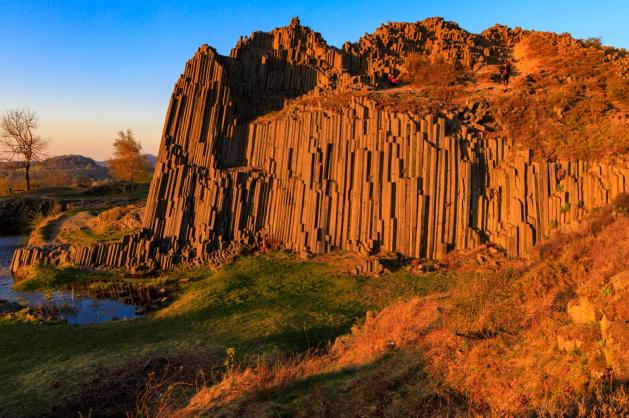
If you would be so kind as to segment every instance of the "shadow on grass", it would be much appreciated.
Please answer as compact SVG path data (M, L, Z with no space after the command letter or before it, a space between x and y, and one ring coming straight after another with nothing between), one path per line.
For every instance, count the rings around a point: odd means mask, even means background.
M260 411L269 416L304 416L313 417L336 416L446 416L465 415L468 409L468 401L466 396L434 378L426 371L421 353L414 351L391 350L372 362L360 366L344 368L333 372L316 374L279 387L274 387L254 393L245 393L234 401L209 412L219 415L226 410L233 416L256 416Z

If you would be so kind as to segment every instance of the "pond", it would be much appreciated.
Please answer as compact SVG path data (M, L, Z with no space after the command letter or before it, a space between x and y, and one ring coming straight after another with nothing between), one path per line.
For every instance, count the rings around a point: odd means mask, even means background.
M0 300L5 300L29 307L47 314L52 313L55 317L65 320L69 324L81 325L102 323L117 320L124 320L142 317L136 313L136 307L120 300L95 298L80 292L69 290L64 290L48 293L28 291L17 291L12 288L14 280L10 272L10 263L14 249L22 245L25 239L23 236L0 237Z

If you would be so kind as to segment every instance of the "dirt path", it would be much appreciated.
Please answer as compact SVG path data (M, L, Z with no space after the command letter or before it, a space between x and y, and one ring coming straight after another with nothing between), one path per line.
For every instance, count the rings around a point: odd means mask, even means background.
M538 71L540 60L538 59L533 59L528 57L528 51L527 46L522 42L518 42L513 49L514 65L519 77L520 76L530 75Z
M57 244L90 242L94 239L115 239L121 233L128 230L132 230L140 226L143 205L126 204L112 207L109 205L98 204L77 208L48 217L40 221L29 237L28 245L38 246L53 243Z
M59 226L63 221L65 219L73 215L75 212L71 210L69 211L50 216L39 222L30 235L28 241L27 245L32 246L36 246L43 245L52 241L57 235L59 231Z

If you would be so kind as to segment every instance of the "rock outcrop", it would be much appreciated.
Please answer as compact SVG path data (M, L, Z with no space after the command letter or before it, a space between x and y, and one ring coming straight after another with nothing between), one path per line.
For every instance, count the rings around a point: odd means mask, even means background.
M17 235L25 232L35 218L53 215L72 208L81 205L81 201L63 201L59 199L47 198L42 198L31 196L18 196L4 197L0 199L0 235Z
M408 51L418 51L429 57L440 56L469 67L502 59L506 29L496 26L482 35L472 35L438 18L415 24L391 24L341 50L328 46L319 35L294 20L289 26L241 39L228 58L203 45L189 62L175 86L165 120L161 146L141 230L117 242L86 247L68 246L19 249L14 255L12 271L34 263L70 263L89 266L169 268L180 262L205 262L223 251L232 252L235 245L254 245L266 239L280 241L287 248L302 252L320 253L340 249L369 252L390 251L417 258L440 258L453 249L465 249L490 241L504 247L511 256L524 255L553 230L576 222L589 210L603 205L628 188L629 168L583 161L533 162L530 150L521 149L508 139L486 137L482 117L468 117L483 112L483 105L472 101L464 108L442 110L423 115L383 106L369 94ZM288 101L304 94L307 99Z

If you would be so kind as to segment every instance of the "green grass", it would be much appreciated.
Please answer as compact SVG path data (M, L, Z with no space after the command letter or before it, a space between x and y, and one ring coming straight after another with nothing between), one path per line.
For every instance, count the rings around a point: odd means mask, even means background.
M79 199L83 200L100 199L105 197L118 198L126 198L134 200L145 200L148 193L149 183L141 183L128 190L116 189L116 185L109 185L98 187L68 186L35 188L29 192L25 192L15 195L15 194L0 196L0 201L22 197L51 198L62 200L74 200Z
M60 232L58 238L64 242L83 244L89 244L97 242L104 242L118 240L129 234L133 233L134 229L124 228L106 230L103 232L98 232L90 228L81 228L80 230L66 231Z
M65 266L61 267L46 266L44 267L33 268L26 273L25 277L14 284L13 288L20 291L36 291L49 292L57 289L68 288L75 284L90 283L96 281L103 281L120 280L121 276L115 272L103 271L89 271L72 267Z
M53 237L53 233L57 224L70 217L84 210L80 208L74 208L60 214L51 217L35 218L32 222L31 230L32 228L31 237L35 236L41 241L51 241Z
M216 360L216 366L222 365L226 348L235 347L238 361L257 355L291 354L324 344L350 329L352 325L364 318L366 311L380 309L394 299L444 290L455 276L447 273L415 275L402 271L376 278L350 276L336 272L332 267L321 263L298 261L282 252L241 259L216 273L205 269L183 270L166 275L175 278L192 277L193 281L182 287L172 304L146 319L77 327L60 324L41 325L0 320L0 404L14 415L35 415L47 412L54 402L79 392L89 372L101 367L123 367L132 360L157 356L173 356L192 353ZM73 280L89 280L89 274L64 268L61 272L34 278L28 286L47 289L66 285Z
M118 240L129 234L133 233L135 229L110 226L98 231L86 226L81 227L80 229L66 230L60 230L59 225L68 219L82 212L89 212L90 215L95 216L109 208L102 207L98 208L77 207L57 215L43 218L38 217L33 220L30 228L32 231L30 236L37 239L40 242L50 242L55 239L62 243L81 244L88 244ZM54 233L57 229L56 237Z

